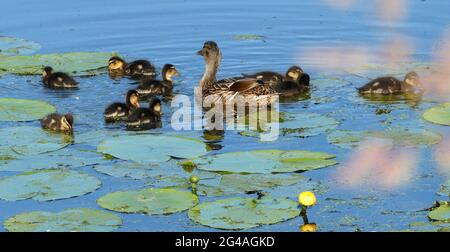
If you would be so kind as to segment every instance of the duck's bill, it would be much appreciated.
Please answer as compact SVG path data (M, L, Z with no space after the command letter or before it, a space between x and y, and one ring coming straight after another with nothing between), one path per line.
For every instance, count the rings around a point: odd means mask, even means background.
M203 52L204 51L200 50L195 54L202 56L203 56Z

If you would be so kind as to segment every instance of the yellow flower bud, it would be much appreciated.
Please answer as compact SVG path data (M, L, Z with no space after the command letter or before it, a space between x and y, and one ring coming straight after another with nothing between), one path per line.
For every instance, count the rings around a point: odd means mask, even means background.
M300 231L303 232L316 232L317 230L317 225L314 223L308 223L310 224L305 224L301 226Z
M298 202L302 205L308 207L314 205L316 202L316 197L313 192L309 191L305 191L305 192L300 193L298 197Z
M192 175L189 179L191 183L196 184L199 182L200 178L198 176L194 175Z

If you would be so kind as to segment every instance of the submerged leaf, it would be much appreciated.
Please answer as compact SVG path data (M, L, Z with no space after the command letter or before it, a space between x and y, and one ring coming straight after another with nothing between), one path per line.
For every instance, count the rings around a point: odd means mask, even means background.
M40 119L49 114L56 112L56 108L53 106L45 102L37 100L28 100L8 98L0 98L0 121L31 121Z
M4 36L0 36L0 55L6 55L10 56L14 55L29 54L34 52L40 49L41 47L38 43L28 40L19 38Z
M166 214L170 214L186 210L194 206L198 203L198 197L190 192L186 191L180 191L173 189L167 189L150 188L146 189L133 191L121 191L110 193L98 199L97 202L101 207L109 210L126 213L142 213L150 215Z
M298 204L294 201L286 199L274 199L268 196L266 196L260 199L246 198L231 198L202 203L189 210L188 214L190 219L202 225L218 229L237 230L254 228L263 225L273 224L291 219L297 217L300 212L298 208Z
M254 150L256 151L234 152L202 157L194 160L193 161L197 164L199 169L210 171L219 171L237 173L259 173L263 174L272 173L279 173L311 170L325 167L337 164L337 162L331 159L335 157L334 155L318 152L313 152L297 150L286 151L284 150Z
M119 217L109 212L85 208L76 208L72 209L68 209L58 213L38 211L32 212L28 212L17 215L6 220L4 224L5 229L11 232L107 232L115 230L122 225L122 219Z

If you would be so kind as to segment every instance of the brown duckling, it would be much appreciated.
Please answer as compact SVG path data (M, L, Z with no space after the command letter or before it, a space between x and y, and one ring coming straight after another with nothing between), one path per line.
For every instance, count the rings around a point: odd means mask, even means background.
M135 90L130 90L127 92L126 99L126 103L119 103L117 102L110 105L105 109L104 113L104 117L106 122L114 122L126 120L132 111L139 108L140 107L139 100L139 95L137 91Z
M162 69L162 80L142 79L141 84L137 87L137 91L140 96L159 95L167 95L171 93L173 88L173 84L172 77L180 75L179 73L174 65L170 64L166 64Z
M71 114L67 114L63 115L55 113L53 113L44 117L40 122L43 129L49 130L57 132L72 132L73 130L73 124L74 120L72 115Z
M423 88L420 79L419 75L415 72L410 72L405 75L403 82L395 77L386 76L388 77L380 77L373 80L358 89L358 92L362 94L378 94L387 95L392 94L397 95L395 94L416 93L423 93Z
M154 65L150 62L146 60L138 60L128 63L123 59L117 56L114 56L109 59L108 64L108 70L111 76L122 76L124 75L129 76L134 79L139 79L143 78L152 79L156 76L156 71Z
M48 88L61 89L65 89L78 88L78 83L71 77L68 74L60 72L53 72L53 71L52 67L46 66L43 70L43 74L42 72L44 86Z
M135 131L152 129L161 127L161 102L159 98L153 97L149 103L149 108L139 108L133 111L129 116L126 123L127 130L131 130Z

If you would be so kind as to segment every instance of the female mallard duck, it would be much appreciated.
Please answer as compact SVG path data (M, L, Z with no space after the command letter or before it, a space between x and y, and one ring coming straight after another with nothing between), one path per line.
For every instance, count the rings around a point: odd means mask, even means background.
M61 115L56 113L52 113L44 117L40 122L43 129L49 130L57 132L72 132L73 128L73 124L74 120L72 115L70 114Z
M234 78L225 79L217 81L216 76L221 60L221 53L219 48L215 42L211 41L207 41L201 50L197 52L197 54L203 56L206 64L205 71L199 83L201 93L197 93L197 95L201 95L203 99L213 102L221 99L229 102L239 95L243 96L248 103L254 102L261 104L270 104L272 101L271 97L277 92L269 86L264 84L263 82L253 78L238 77Z
M146 79L142 80L140 85L138 86L137 91L140 95L144 96L151 95L167 95L171 93L173 86L172 77L179 75L179 73L173 64L165 64L162 70L162 80L154 80Z
M280 96L285 97L294 96L308 91L310 87L310 79L309 75L305 73L301 67L297 66L292 66L286 72L285 76L279 73L268 71L259 72L254 74L243 74L244 77L251 78L255 78L262 81L266 84L270 85Z
M138 60L128 63L127 63L121 58L117 56L114 56L109 59L108 64L108 70L111 76L120 76L125 75L129 76L134 79L147 78L151 79L155 77L156 73L154 65L150 62L146 60Z
M359 93L364 94L380 94L384 95L393 94L416 93L422 93L422 87L419 75L415 72L410 72L405 75L405 77L403 81L397 79L393 77L380 77L376 79L371 81L362 87L358 88Z
M144 108L139 108L135 110L129 115L126 125L128 130L145 130L150 129L157 128L161 127L161 102L158 98L154 97L150 100L148 109Z
M126 99L126 103L114 103L110 105L105 109L104 113L104 117L106 122L112 122L125 120L130 114L130 112L140 107L139 100L139 96L136 90L129 90L127 93Z
M74 88L78 88L78 83L71 77L67 74L60 72L53 72L53 68L48 66L43 69L43 82L45 87L59 89Z

